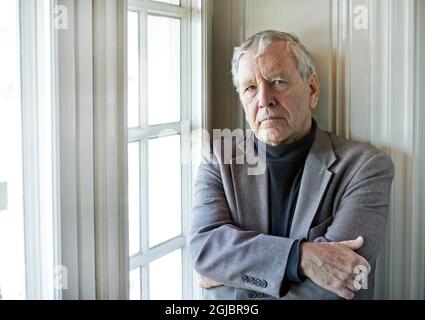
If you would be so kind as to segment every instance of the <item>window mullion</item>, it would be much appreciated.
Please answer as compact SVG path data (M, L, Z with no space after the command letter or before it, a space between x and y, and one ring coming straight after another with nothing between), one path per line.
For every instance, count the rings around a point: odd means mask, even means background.
M178 134L185 130L185 125L187 128L187 122L184 123L178 122L174 123L166 124L154 126L147 126L141 129L139 128L133 128L129 129L129 135L128 133L129 143L138 141L144 138L156 138L168 136Z
M150 12L154 12L158 14L164 14L168 16L179 17L183 16L188 15L189 8L182 0L181 6L178 6L170 4L158 2L150 1L133 0L129 0L129 10L149 10Z
M143 138L140 142L140 157L141 161L140 166L140 175L141 173L140 182L140 213L141 217L140 222L140 246L142 255L146 254L149 250L149 213L148 181L149 177L148 172L148 138ZM148 299L148 292L149 274L147 266L140 265L141 269L141 295L142 299Z
M148 264L141 266L141 294L142 300L149 300L149 264Z
M182 287L182 297L184 300L187 299L192 299L193 295L192 294L192 282L193 274L191 264L191 260L188 248L186 246L182 248L182 282L183 280Z
M149 251L143 254L138 254L131 257L130 265L130 269L134 269L139 266L148 264L156 260L168 255L173 252L179 249L184 247L187 239L183 236L178 236L171 239L154 247L149 249Z
M148 71L148 50L147 46L148 42L147 35L147 11L143 9L139 11L139 56L141 61L140 66L140 95L139 99L140 103L141 127L144 131L148 126L148 110L147 106L148 102L148 89L147 85ZM149 249L149 226L148 179L148 139L146 136L141 139L140 145L141 173L141 197L140 195L141 202L140 206L141 210L140 228L141 242L141 250L142 254L146 254ZM142 299L149 299L149 270L148 265L141 265L141 295Z
M191 110L192 106L191 91L191 67L192 63L191 54L190 17L187 15L181 18L181 84L181 105L182 135L182 144L181 148L182 152L181 158L182 182L181 188L182 192L182 236L187 237L189 233L190 225L191 191L192 193L191 182L191 126ZM190 257L187 249L184 245L182 248L182 298L187 299L192 298L192 269L190 265ZM190 9L190 5L184 0L181 3Z
M148 26L147 17L147 11L142 9L139 13L139 51L139 55L141 62L139 65L140 71L140 79L139 83L140 89L140 95L139 99L140 103L141 126L142 130L148 127L148 107L147 109L148 101L148 47L147 49L148 41L147 31Z

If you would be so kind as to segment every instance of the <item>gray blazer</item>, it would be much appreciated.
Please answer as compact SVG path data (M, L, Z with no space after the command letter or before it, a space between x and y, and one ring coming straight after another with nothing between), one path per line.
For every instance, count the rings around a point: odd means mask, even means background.
M307 157L289 238L269 235L268 174L248 175L249 161L238 161L234 155L240 153L246 159L253 157L254 148L242 149L245 141L247 146L254 141L252 132L245 137L230 141L214 140L214 148L204 148L203 161L199 168L194 195L192 227L189 246L195 269L198 273L226 285L203 290L204 299L340 299L337 295L318 286L308 279L303 282L292 285L282 298L280 292L290 249L295 239L306 239L313 242L352 240L361 235L365 240L364 246L357 252L368 260L373 269L367 280L368 289L363 289L356 293L356 299L373 299L376 259L385 239L391 185L394 173L393 161L381 151L370 145L346 140L317 128L315 141ZM226 142L232 145L232 155L221 152L221 144Z

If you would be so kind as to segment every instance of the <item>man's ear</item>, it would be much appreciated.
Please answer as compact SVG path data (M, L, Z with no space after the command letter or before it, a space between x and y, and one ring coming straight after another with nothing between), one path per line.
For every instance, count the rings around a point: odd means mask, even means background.
M311 110L315 109L317 105L320 93L320 86L317 74L313 73L315 74L310 75L308 81L309 87L310 89L309 106Z

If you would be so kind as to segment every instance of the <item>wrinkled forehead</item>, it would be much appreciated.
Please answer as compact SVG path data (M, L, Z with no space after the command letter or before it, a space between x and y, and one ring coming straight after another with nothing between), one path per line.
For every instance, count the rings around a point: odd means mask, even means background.
M289 72L293 71L297 71L295 59L290 49L290 43L284 41L272 42L266 48L252 47L246 50L241 56L239 63L238 73L240 78L249 74L254 73L260 69L263 71L272 72L282 72L285 70Z

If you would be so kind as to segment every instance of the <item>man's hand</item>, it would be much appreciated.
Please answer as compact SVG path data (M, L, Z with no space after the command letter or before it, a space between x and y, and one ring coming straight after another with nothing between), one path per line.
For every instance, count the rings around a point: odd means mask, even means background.
M300 274L307 277L319 286L331 291L346 299L350 299L354 298L354 292L356 292L361 288L361 284L355 278L357 274L354 273L357 266L365 266L370 274L371 268L367 260L354 252L362 247L364 242L363 237L358 237L357 239L349 241L337 242L306 242L301 244L300 251Z
M207 278L201 275L198 275L198 285L202 288L207 289L219 286L223 285L222 284L213 280Z

